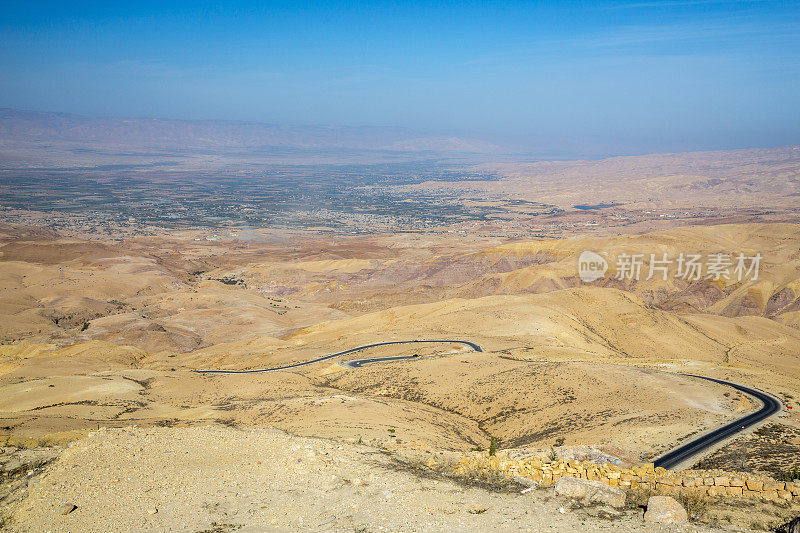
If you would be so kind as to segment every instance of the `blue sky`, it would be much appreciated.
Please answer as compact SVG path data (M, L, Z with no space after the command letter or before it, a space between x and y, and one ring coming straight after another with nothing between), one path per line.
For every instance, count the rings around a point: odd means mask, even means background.
M248 120L294 124L385 125L495 139L538 151L617 154L703 149L775 146L800 142L800 1L720 1L708 0L573 2L363 2L230 2L223 6L216 2L4 2L0 0L0 106L104 116L119 116Z

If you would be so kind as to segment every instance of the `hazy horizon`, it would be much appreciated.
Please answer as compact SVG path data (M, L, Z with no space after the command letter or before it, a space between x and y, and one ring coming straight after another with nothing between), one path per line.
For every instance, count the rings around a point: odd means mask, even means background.
M182 152L213 153L218 149L239 151L243 156L291 150L294 155L294 164L324 164L316 156L327 155L329 164L353 164L348 155L362 154L361 165L381 164L380 154L394 154L405 162L446 161L455 164L475 164L483 162L572 162L668 155L685 155L715 152L730 154L741 150L770 151L800 147L800 143L769 146L750 146L727 148L706 148L653 152L641 150L605 152L576 151L571 144L540 150L511 139L493 138L472 132L416 130L400 126L311 124L285 124L248 120L222 119L176 119L153 116L96 116L64 112L0 107L0 138L9 143L22 143L32 150L48 150L46 141L65 142L74 146L69 151L76 153L82 150L114 156L113 146L130 150L125 156L146 155L149 149L178 150ZM378 159L368 159L373 152Z
M247 121L267 124L400 127L415 131L474 138L537 154L556 153L600 156L783 146L800 143L800 109L795 98L800 91L800 8L788 2L688 0L659 2L505 3L494 5L421 3L402 7L383 2L360 8L338 2L260 5L244 1L224 8L205 3L139 4L133 6L11 2L6 5L0 44L0 107L101 117Z

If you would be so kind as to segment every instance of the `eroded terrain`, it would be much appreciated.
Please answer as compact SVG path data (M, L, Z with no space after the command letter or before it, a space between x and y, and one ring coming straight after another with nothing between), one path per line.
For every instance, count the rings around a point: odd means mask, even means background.
M287 242L195 241L191 233L110 243L8 234L2 252L2 414L8 438L22 439L129 424L164 425L218 423L287 429L298 433L399 446L460 450L486 446L491 436L508 446L548 447L560 437L570 444L609 444L633 458L651 457L681 440L755 407L738 392L675 374L684 371L738 380L784 395L789 406L799 396L797 307L799 227L790 224L713 226L633 235L498 244L479 240L462 244L432 237L349 237L324 243L309 237ZM577 256L585 247L615 253L657 250L675 254L688 247L701 254L723 249L765 252L758 280L618 280L612 275L587 285L576 277ZM207 369L254 369L276 367L375 342L417 339L471 340L486 350L479 354L462 345L393 345L289 370L259 374L203 375L192 371ZM416 354L422 357L355 368L340 366L342 360Z
M65 468L70 459L50 464L61 448L105 427L120 433L100 433L103 449L116 454L107 435L138 439L156 449L184 430L198 439L237 438L235 432L279 429L294 435L329 439L324 446L364 445L397 455L448 456L496 447L516 453L556 454L587 447L619 463L636 464L758 408L755 401L731 388L683 375L698 374L756 386L780 398L786 408L771 423L698 460L711 467L790 476L797 470L797 433L800 429L800 229L797 223L797 150L791 147L769 152L643 157L593 162L471 166L466 173L439 166L433 180L417 174L400 183L343 181L312 198L299 189L292 205L274 206L249 221L247 204L230 209L244 189L208 191L197 211L166 198L151 204L156 174L121 192L126 216L114 215L114 182L104 181L88 208L80 186L55 195L55 204L26 210L8 190L0 230L0 437L4 446L4 502L15 502L21 520L35 529L39 513L52 513L50 500L31 483L43 469ZM276 527L296 527L294 519L249 508L242 519L242 498L233 497L188 526L245 524L274 518ZM308 365L261 373L203 374L197 370L258 370L290 365L375 342L445 340L378 346ZM687 256L730 259L725 275L689 276L675 270ZM579 258L584 251L596 252L609 264L606 273L592 282L580 278ZM135 512L140 527L157 527L180 509L149 511L145 501ZM342 361L398 356L417 356L348 368ZM736 258L759 259L757 271L735 271ZM67 479L50 473L43 490L62 491ZM106 179L105 170L94 170L77 185ZM347 480L330 485L356 502ZM368 518L352 512L345 527L355 527ZM46 179L30 186L47 200ZM624 265L632 256L640 262L635 276ZM507 517L517 509L491 500ZM265 190L255 182L247 182L246 194ZM202 182L187 184L186 202ZM292 186L277 180L270 195ZM748 513L729 511L740 525ZM321 197L337 206L319 211ZM104 471L105 483L124 474ZM482 352L453 341L476 342ZM668 257L668 272L654 268ZM568 184L583 179L580 191Z

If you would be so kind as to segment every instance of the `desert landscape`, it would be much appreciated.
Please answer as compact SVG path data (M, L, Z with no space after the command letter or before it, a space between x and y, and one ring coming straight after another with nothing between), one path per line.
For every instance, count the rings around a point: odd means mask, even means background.
M0 530L15 533L309 531L365 532L800 532L800 3L769 0L600 0L593 2L251 2L46 2L9 0L0 19Z
M98 232L97 215L113 207L100 207L90 219L74 208L46 221L38 210L7 209L1 247L0 415L9 465L22 450L56 450L104 430L151 438L130 428L174 428L175 432L267 429L382 451L407 468L432 460L449 464L471 453L496 447L503 453L606 458L623 465L647 464L677 446L758 409L759 400L732 388L686 375L703 375L763 389L783 403L767 430L730 439L683 465L786 477L800 458L800 225L796 219L800 151L791 147L770 151L635 157L587 164L499 167L503 177L487 181L427 182L411 185L468 205L476 190L502 191L491 209L507 214L506 234L493 231L496 221L465 212L466 220L403 233L295 227L202 228L196 220L174 219L174 227L151 226L139 235L109 222ZM659 259L691 255L706 258L719 254L761 258L757 271L736 273L732 259L724 275L690 278L675 271L646 275ZM9 475L4 499L16 502L21 526L35 529L48 498L37 500L31 483L35 470ZM587 283L579 277L579 255L587 249L603 255L611 265L603 277ZM546 199L559 209L535 216L508 208L512 200ZM607 196L567 186L589 165ZM643 169L641 193L615 181L625 168ZM618 258L641 256L641 275L634 278ZM305 365L319 357L378 343L382 344ZM743 178L742 165L768 175L770 179ZM590 209L575 206L594 198L606 204ZM654 205L693 216L668 217ZM560 167L560 178L539 176ZM791 517L792 498L779 517ZM159 507L158 521L175 511ZM170 438L169 429L160 429L158 439Z

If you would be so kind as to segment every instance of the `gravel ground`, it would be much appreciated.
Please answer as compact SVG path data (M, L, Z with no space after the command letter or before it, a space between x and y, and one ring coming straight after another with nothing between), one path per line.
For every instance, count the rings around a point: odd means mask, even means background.
M314 438L297 437L275 430L246 430L224 427L198 427L192 428L104 429L72 445L31 484L28 496L11 506L11 531L301 531L484 531L497 530L534 531L712 531L697 525L661 526L644 524L641 511L631 510L613 521L589 516L582 510L571 510L565 501L553 497L551 489L534 490L526 494L490 492L484 489L418 475L398 467L391 456L373 448ZM70 514L61 514L65 503L77 506Z

